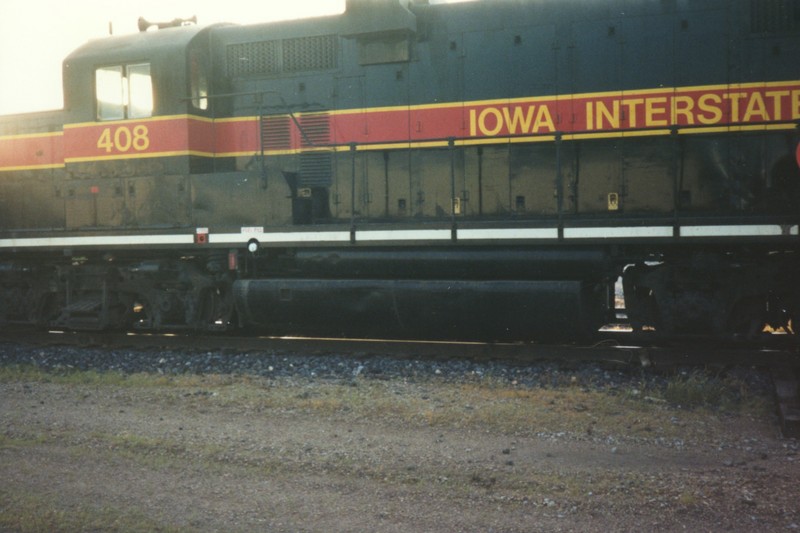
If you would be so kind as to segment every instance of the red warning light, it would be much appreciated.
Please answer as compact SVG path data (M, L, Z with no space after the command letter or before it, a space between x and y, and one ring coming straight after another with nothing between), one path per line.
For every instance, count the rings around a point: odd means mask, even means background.
M197 244L208 244L208 228L197 228L196 231L194 241Z

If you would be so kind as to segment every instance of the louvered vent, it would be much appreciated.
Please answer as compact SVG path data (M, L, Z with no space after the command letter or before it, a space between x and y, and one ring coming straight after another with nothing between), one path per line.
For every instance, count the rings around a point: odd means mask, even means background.
M280 72L280 52L279 41L263 41L248 43L234 44L227 46L227 71L229 77L237 77L260 74L276 74Z
M302 129L301 142L301 146L305 147L326 145L330 143L330 122L328 113L321 113L317 114L306 114L301 117L299 121Z
M283 41L283 71L290 72L330 69L336 67L336 37L331 35L318 36L287 39Z
M751 28L751 32L756 33L768 33L795 32L800 30L800 0L750 0Z
M305 152L300 155L300 179L302 187L329 187L332 183L332 165L333 159L332 152L326 151ZM315 146L320 147L330 143L330 117L328 113L315 113L313 114L305 114L300 117L299 122L303 132L301 136L301 143L303 147Z
M277 74L331 69L337 67L337 44L338 40L336 34L247 43L230 44L227 48L227 73L229 77L242 77L258 75L279 75Z
M333 158L331 152L309 152L300 155L300 187L329 187L332 182L332 164Z
M286 116L279 116L277 117L262 117L261 122L261 139L264 150L282 150L291 148L290 118Z

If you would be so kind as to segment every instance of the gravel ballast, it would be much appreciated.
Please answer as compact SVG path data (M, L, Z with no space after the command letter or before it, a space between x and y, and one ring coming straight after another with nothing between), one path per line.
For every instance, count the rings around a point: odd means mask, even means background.
M749 368L657 370L595 363L520 362L406 359L395 357L239 352L45 347L8 343L0 344L0 479L0 530L17 531L527 531L790 531L800 528L797 483L800 466L798 442L780 437L771 405L769 377L762 370Z

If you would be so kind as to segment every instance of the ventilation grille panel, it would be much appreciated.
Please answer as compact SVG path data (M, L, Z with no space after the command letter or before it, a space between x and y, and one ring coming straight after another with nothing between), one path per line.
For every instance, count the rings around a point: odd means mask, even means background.
M279 75L285 73L292 73L332 69L337 67L337 47L338 39L336 35L323 35L277 40L231 44L227 45L227 76L232 77L242 77L262 75Z
M262 146L264 150L282 150L291 148L291 139L290 118L286 116L279 116L277 117L262 117L261 122L261 136Z
M328 113L322 113L318 114L304 115L300 118L300 125L302 129L301 142L301 147L319 146L329 144L330 140L330 122Z
M283 41L283 72L294 72L330 69L336 67L336 38L333 34L332 35L318 36L287 39Z
M333 157L331 152L312 152L300 154L300 187L329 187L332 183L332 165Z
M227 49L227 69L229 77L239 77L260 74L276 74L280 72L280 58L279 41L264 41L260 42L245 43L229 45Z

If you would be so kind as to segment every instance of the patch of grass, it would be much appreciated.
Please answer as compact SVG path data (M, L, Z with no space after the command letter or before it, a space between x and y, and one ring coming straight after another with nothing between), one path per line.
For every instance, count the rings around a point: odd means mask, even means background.
M677 500L679 504L685 506L689 506L694 505L698 503L698 498L693 492L683 491L678 495Z
M17 448L25 448L39 445L47 443L49 439L46 435L29 436L25 437L0 434L0 449Z
M128 374L115 371L101 372L93 370L86 371L66 368L58 370L45 370L33 365L10 365L0 367L0 382L8 383L13 382L48 383L71 385L109 386L122 387L179 387L218 386L235 383L237 378L230 376L200 375L190 374L177 376L148 373L140 373Z
M59 508L54 504L52 495L26 494L13 493L0 489L0 530L24 533L50 533L84 531L125 532L143 532L156 531L167 533L182 531L179 527L165 526L153 520L143 513L127 511L106 507L96 508L86 505Z
M83 371L71 369L64 369L56 371L51 370L47 371L32 365L12 365L0 367L0 382L22 382L45 383L54 383L72 385L104 385L119 386L125 383L130 377L118 372Z
M230 408L257 411L311 412L361 419L444 428L479 428L499 432L524 435L561 432L593 438L624 435L630 437L684 437L688 427L698 431L701 424L695 422L706 415L708 410L763 416L769 411L769 400L750 392L743 381L699 371L673 376L664 388L647 387L645 381L631 389L599 390L576 386L573 380L567 380L563 387L529 388L494 379L454 383L437 380L372 380L361 377L349 382L289 378L281 379L228 375L186 375L134 374L70 371L48 373L34 367L0 367L0 381L34 382L81 386L143 389L152 399L199 409ZM678 405L682 410L680 425L669 421Z
M663 398L671 405L686 409L695 409L701 407L731 411L749 410L758 411L766 409L766 401L762 398L753 395L746 384L740 380L730 377L711 375L698 371L685 374L680 374L669 380L663 392Z
M31 365L9 365L7 366L0 366L0 382L6 383L17 382L47 382L51 378L51 374L43 371L38 367Z
M678 376L668 382L663 394L666 401L673 405L689 408L704 406L719 405L726 392L725 388L720 382L712 383L703 376L696 373L693 373L686 376Z
M134 434L127 432L114 435L104 435L94 434L93 437L98 438L102 438L110 448L127 450L134 453L141 453L146 454L156 452L163 453L167 452L178 453L182 453L186 450L181 446L174 442L166 439L157 439Z

